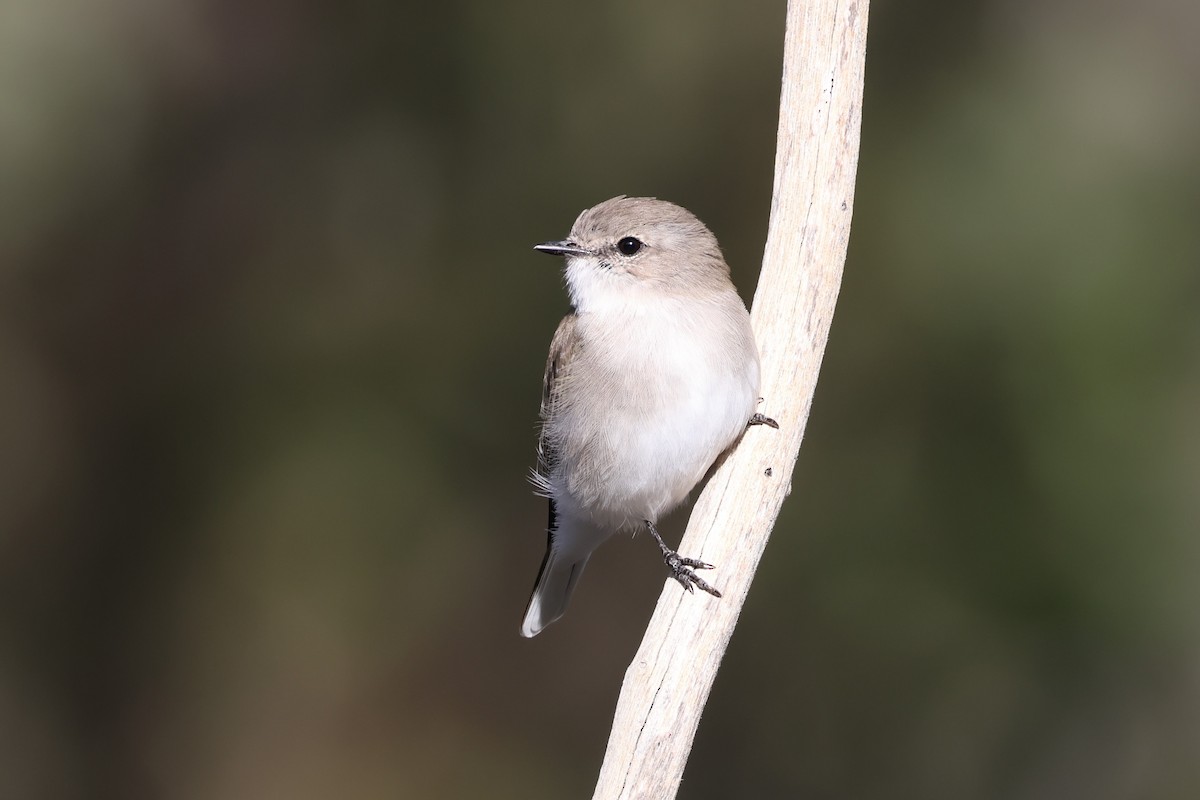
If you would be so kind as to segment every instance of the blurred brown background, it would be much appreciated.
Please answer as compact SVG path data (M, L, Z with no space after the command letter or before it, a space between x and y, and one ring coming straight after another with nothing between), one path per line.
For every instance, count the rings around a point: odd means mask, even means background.
M618 193L656 195L690 207L718 233L745 298L753 293L769 212L784 2L469 0L304 4L273 0L9 0L0 12L0 793L12 798L562 798L590 796L621 679L665 577L651 543L617 538L597 554L566 618L531 643L516 634L544 543L544 507L527 486L544 351L566 304L556 263L529 248L566 233L579 210ZM859 192L843 293L795 482L701 726L680 798L1179 798L1200 796L1200 59L1196 2L879 0L872 10Z

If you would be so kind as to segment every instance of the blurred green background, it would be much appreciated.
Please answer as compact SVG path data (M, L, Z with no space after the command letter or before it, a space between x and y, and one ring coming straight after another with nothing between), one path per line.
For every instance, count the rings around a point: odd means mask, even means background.
M12 798L561 798L591 796L620 683L665 577L652 544L619 538L598 551L566 618L532 642L516 631L543 550L545 509L528 487L544 353L566 303L557 264L529 248L566 233L579 210L618 193L656 195L690 207L719 235L744 297L752 298L769 212L785 4L705 0L351 2L321 6L277 0L8 0L0 11L0 793ZM705 713L680 798L1187 798L1200 796L1200 49L1200 5L1190 1L880 0L872 10L858 196L845 283L795 483Z

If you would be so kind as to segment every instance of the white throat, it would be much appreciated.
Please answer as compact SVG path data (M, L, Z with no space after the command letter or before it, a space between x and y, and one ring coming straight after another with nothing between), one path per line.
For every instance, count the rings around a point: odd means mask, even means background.
M595 256L569 258L565 272L567 287L572 306L580 314L632 311L653 301L654 295L635 279L629 276L601 266Z

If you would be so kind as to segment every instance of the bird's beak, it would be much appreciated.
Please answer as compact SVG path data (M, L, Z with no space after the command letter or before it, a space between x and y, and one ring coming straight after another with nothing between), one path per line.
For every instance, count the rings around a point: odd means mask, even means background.
M548 242L535 245L534 249L540 252L554 255L567 256L580 256L587 255L588 251L572 242L567 240L562 241Z

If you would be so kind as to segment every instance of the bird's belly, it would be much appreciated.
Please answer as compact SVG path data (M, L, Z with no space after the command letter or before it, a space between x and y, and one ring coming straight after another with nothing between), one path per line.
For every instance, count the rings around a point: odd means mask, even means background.
M688 358L687 351L675 351L672 367L640 372L638 381L623 381L614 401L574 410L602 421L599 425L579 426L592 432L590 439L572 448L579 456L566 465L561 484L574 507L600 526L614 529L638 525L644 520L656 520L683 502L719 455L731 445L743 431L756 402L756 372L736 365L713 364L702 357Z

